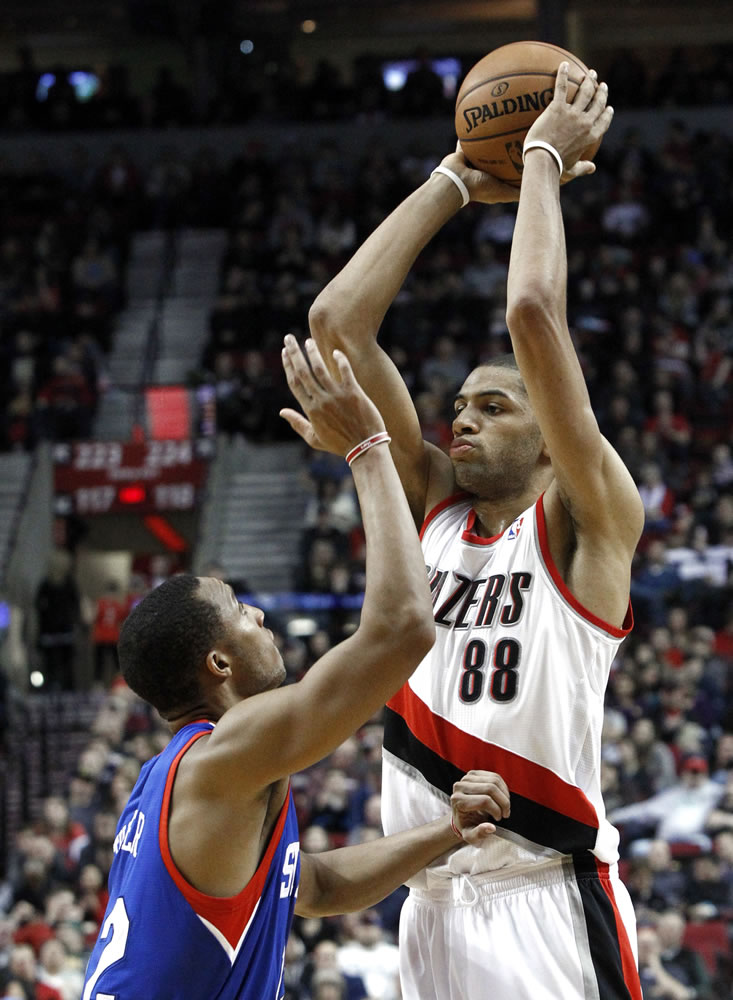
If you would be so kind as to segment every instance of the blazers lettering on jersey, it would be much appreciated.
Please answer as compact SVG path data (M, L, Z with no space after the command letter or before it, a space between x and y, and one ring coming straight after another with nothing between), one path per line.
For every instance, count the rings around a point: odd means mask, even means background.
M509 576L498 574L474 580L455 572L427 567L434 607L442 596L443 598L434 615L436 625L463 630L471 628L491 628L497 620L497 610L501 606L498 623L508 626L518 623L522 615L525 599L524 594L530 592L533 576L529 571L513 571ZM469 621L469 612L478 605L478 612ZM444 595L450 577L452 588L450 592Z

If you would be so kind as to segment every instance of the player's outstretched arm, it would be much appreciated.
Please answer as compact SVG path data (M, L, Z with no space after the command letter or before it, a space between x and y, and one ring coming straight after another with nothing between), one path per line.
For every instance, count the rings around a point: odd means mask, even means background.
M588 608L617 626L623 620L628 602L628 570L643 522L642 508L634 483L620 459L600 434L566 321L566 293L567 273L564 228L560 204L560 171L553 155L541 147L527 150L508 277L507 320L514 352L552 462L555 479L545 498L548 526L563 521L594 550L595 580L602 573L606 585L601 605ZM604 83L597 87L594 75L585 78L571 104L567 102L568 63L558 69L555 98L531 128L525 141L540 140L556 148L568 172L592 172L592 166L578 160L583 150L602 137L613 118ZM580 589L590 591L592 573L588 565L587 582L580 582ZM583 604L585 595L570 587Z
M296 910L301 916L323 916L355 911L374 905L432 861L463 841L478 845L496 830L493 821L509 816L510 795L505 782L497 773L473 770L456 783L451 800L452 814L416 828L366 843L313 855L301 853L301 878ZM451 827L451 817L459 833Z
M360 384L380 409L392 439L392 451L416 524L421 524L426 510L453 491L453 476L450 462L441 451L423 443L418 418L408 391L395 365L377 343L377 335L384 317L420 252L462 205L461 192L447 175L435 174L427 180L388 216L314 301L309 314L310 330L329 365L333 349L338 348L348 355ZM443 164L461 176L473 199L491 202L516 200L518 191L470 167L459 151L443 159Z
M390 452L385 443L375 443L353 460L352 471L361 507L366 539L366 588L359 629L320 659L299 683L249 697L225 713L210 738L206 752L213 772L210 780L227 783L250 794L321 759L363 724L403 684L434 642L434 628L427 576L419 542ZM346 356L336 352L336 375L330 374L313 340L307 342L305 354L290 335L282 354L288 383L305 414L287 409L282 414L310 445L344 455L364 441L384 434L384 423L377 409L357 383Z

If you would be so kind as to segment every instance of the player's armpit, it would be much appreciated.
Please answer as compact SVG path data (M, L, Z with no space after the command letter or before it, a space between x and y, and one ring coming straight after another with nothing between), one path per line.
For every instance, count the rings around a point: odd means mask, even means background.
M576 541L591 540L598 544L606 543L613 546L614 551L628 563L633 555L644 525L644 510L636 484L622 460L607 440L598 434L598 455L583 463L553 463L556 480L547 492L546 511L549 526L551 522L553 500L555 495L569 516Z

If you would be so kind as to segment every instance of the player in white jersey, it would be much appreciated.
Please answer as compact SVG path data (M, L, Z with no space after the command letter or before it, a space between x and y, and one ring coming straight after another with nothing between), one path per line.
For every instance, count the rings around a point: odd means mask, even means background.
M452 784L468 766L496 770L504 776L511 792L511 810L490 844L464 848L413 877L399 927L404 1000L638 1000L641 995L636 965L633 909L616 873L618 835L605 818L599 776L604 691L615 650L632 625L629 601L630 566L643 524L643 508L631 475L599 430L568 329L565 312L566 260L559 181L572 179L595 170L579 156L606 132L612 117L606 87L589 74L568 103L568 64L558 70L554 99L529 132L508 276L507 320L514 352L471 371L456 397L450 456L422 440L416 411L395 366L377 343L378 326L420 251L466 201L515 201L517 192L470 166L459 149L387 218L317 298L310 315L311 328L324 353L337 345L346 351L361 382L379 406L392 437L393 453L415 522L422 527L423 548L433 594L437 643L400 692L388 702L384 745L383 818L387 833L445 813Z

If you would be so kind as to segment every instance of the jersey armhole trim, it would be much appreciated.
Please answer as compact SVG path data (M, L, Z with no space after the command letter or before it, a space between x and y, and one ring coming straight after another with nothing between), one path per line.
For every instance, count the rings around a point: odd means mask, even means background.
M177 753L169 768L161 808L159 826L159 844L162 860L175 885L196 913L216 924L217 918L238 911L252 912L262 893L270 866L283 832L290 803L290 785L264 855L253 875L239 893L225 897L213 896L200 891L190 884L177 867L170 851L168 834L170 801L176 772L181 759L196 740L210 731L194 734Z
M538 499L535 506L536 514L537 536L543 562L557 590L571 608L585 619L611 636L620 639L625 638L631 631L634 623L632 607L630 602L621 628L612 625L586 609L572 593L563 579L551 555L547 532L543 503L544 493Z

